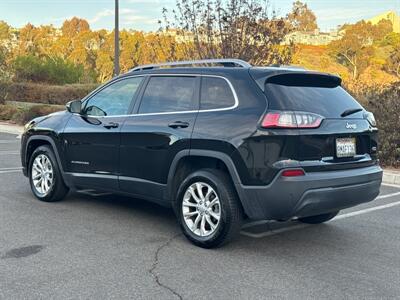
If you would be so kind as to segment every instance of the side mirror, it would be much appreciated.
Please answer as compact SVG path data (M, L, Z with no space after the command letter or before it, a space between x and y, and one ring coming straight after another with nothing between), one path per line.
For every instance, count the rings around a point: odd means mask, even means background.
M76 113L80 114L82 110L82 105L80 100L72 100L74 101L70 101L66 104L66 108L68 112L72 113Z

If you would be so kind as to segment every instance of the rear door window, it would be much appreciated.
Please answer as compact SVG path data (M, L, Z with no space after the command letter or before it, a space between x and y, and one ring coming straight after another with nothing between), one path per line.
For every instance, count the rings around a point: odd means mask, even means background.
M288 82L276 80L272 83L267 83L265 87L265 91L268 101L270 110L281 110L302 111L315 113L327 118L340 118L340 115L346 110L356 108L362 108L360 104L340 86L336 85L322 83L315 77L314 84L311 82L302 82L298 85L292 82Z
M195 102L198 100L195 96L197 77L181 76L152 76L149 81L143 95L139 110L140 114L151 113L176 112L196 110Z
M231 88L226 80L222 78L214 77L202 77L201 96L200 109L203 110L223 108L227 108L231 107L235 105L235 99Z

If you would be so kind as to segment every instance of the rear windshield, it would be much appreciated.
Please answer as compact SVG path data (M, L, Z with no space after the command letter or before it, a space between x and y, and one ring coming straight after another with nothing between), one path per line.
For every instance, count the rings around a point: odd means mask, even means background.
M340 115L345 111L349 109L362 108L360 104L340 86L310 86L309 84L302 86L286 85L275 83L267 83L265 87L265 91L269 104L269 109L274 110L282 110L303 111L315 113L327 118L340 118Z

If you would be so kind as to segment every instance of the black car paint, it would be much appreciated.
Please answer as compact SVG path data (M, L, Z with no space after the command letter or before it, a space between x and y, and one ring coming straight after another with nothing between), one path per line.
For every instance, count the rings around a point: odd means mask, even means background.
M253 80L255 75L245 68L172 68L128 73L112 80L108 85L122 78L131 76L170 75L220 76L230 81L237 95L240 104L233 109L161 114L137 115L142 87L133 101L128 116L102 117L91 117L65 112L57 113L41 119L35 120L28 124L22 140L21 159L26 174L33 141L50 142L56 153L67 185L78 188L92 188L125 193L158 202L164 205L170 205L173 192L170 187L174 172L179 160L187 156L212 157L222 161L230 172L233 181L238 190L244 187L261 187L269 185L284 168L303 167L306 172L360 168L376 165L377 129L372 127L359 113L340 119L326 119L318 129L264 129L259 126L261 118L267 110L268 101L258 81ZM357 156L352 159L336 159L334 153L334 141L335 137L357 137ZM177 121L186 122L190 125L185 128L173 128L168 125ZM346 122L357 123L357 129L346 129ZM271 70L271 74L286 72L302 72L290 70ZM118 128L107 128L103 125L113 122L118 124ZM255 70L258 80L263 76L260 70ZM100 88L84 98L83 102L102 88Z

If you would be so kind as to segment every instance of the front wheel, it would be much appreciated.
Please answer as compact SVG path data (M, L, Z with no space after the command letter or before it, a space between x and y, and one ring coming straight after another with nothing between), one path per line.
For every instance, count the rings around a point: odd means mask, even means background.
M186 237L195 245L205 248L212 248L220 246L234 238L240 230L242 218L242 209L235 191L226 173L213 169L202 169L191 174L181 183L178 193L178 216L182 230Z
M339 212L340 211L335 211L337 212L332 212L330 213L313 216L306 217L300 218L298 220L303 223L310 224L318 224L326 222L334 218Z
M47 202L53 202L61 200L65 197L68 192L68 188L65 184L54 154L52 150L48 145L43 145L34 150L29 163L29 179L32 192L39 200Z

